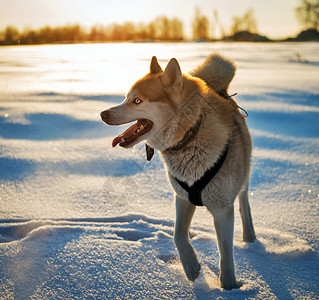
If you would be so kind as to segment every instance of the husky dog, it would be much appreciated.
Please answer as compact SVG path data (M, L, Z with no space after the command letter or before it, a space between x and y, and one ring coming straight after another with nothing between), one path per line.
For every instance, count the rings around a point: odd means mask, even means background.
M132 126L112 141L113 148L118 144L122 147L129 148L146 139L148 160L150 160L155 147L159 152L167 170L168 178L175 192L176 216L174 240L188 280L194 281L200 274L200 265L189 238L189 228L196 206L206 206L213 216L220 256L220 279L222 287L229 290L238 287L236 283L233 253L234 202L238 194L243 230L243 241L254 242L255 236L248 199L248 185L250 169L251 147L251 138L243 115L239 112L237 104L227 93L228 87L236 71L233 61L213 53L207 60L190 74L182 74L178 61L173 57L163 71L156 58L152 58L149 73L133 85L123 103L102 112L100 117L107 125L121 125L136 121Z

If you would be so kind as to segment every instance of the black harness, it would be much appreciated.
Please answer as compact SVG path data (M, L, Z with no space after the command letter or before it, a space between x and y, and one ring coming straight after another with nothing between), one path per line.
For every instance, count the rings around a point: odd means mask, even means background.
M185 191L188 192L189 201L194 205L199 206L203 206L201 194L204 189L212 179L213 179L220 169L225 161L229 148L229 142L228 142L222 154L216 163L209 169L205 172L203 176L199 179L191 186L190 186L185 182L183 182L178 179L174 177L174 178Z
M205 174L190 187L186 182L181 181L177 178L173 177L184 190L188 193L189 197L189 201L194 205L199 206L203 206L201 194L204 189L211 180L213 179L220 169L225 161L229 148L229 140L224 149L217 162L209 169L204 173ZM199 130L201 124L202 116L200 116L197 122L192 128L188 130L181 141L176 145L172 147L165 150L166 151L178 151L191 142L196 135ZM150 147L150 146L146 144L146 148L147 160L150 161L154 154L154 149Z
M230 142L230 137L224 149L216 163L209 169L204 173L204 175L191 186L190 186L185 182L179 180L171 175L178 183L189 195L189 201L194 205L199 206L203 206L201 195L202 192L209 182L214 178L221 168L225 161L228 153ZM194 126L186 132L183 138L177 145L167 149L164 151L177 151L181 149L189 143L196 135L199 129L201 122L202 116L200 116L198 120ZM244 117L248 117L248 112L239 106L238 107L237 103L231 98L237 94L237 93L229 96L226 92L224 93L220 93L219 95L224 98L230 100L233 105L244 113ZM146 144L146 148L147 160L150 161L154 154L154 149Z

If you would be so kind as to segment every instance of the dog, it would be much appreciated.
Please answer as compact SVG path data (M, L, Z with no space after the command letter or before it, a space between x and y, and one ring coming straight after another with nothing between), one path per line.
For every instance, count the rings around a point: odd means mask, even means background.
M193 282L199 275L201 267L189 237L189 229L196 206L205 206L213 216L220 257L220 280L222 288L229 290L239 287L236 283L233 252L234 200L238 195L243 229L243 241L252 242L256 239L248 199L248 189L252 144L250 134L244 117L235 101L227 92L236 70L233 61L215 52L189 74L183 74L177 59L171 58L163 72L155 56L151 60L149 73L134 84L128 93L123 103L102 112L100 117L107 125L119 125L137 122L113 140L112 147L119 145L124 148L130 148L143 141L147 142L146 146L148 161L152 157L154 149L158 150L166 168L169 181L175 193L176 217L174 239L187 278Z

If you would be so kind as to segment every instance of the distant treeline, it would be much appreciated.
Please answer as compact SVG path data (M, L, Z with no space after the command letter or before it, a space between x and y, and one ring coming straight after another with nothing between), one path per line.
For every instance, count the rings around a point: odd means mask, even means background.
M0 45L33 44L56 43L98 42L119 41L182 41L186 39L183 22L177 18L169 18L161 15L148 24L128 22L121 24L116 23L109 25L96 25L87 30L80 25L69 25L61 27L51 27L47 26L39 29L25 29L21 31L12 26L9 26L0 32ZM224 31L221 24L218 19L217 11L214 11L212 23L206 16L201 14L199 8L197 8L192 23L192 39L199 40L210 40L214 39L214 30L218 29L224 36ZM239 30L245 30L250 31L251 22L254 30L257 26L251 9L246 15L252 20L249 24L246 22L247 16L242 19L238 16L233 25L230 31Z
M26 29L21 32L17 29L11 26L9 26L0 33L0 44L5 45L28 44L61 43L94 42L121 41L128 41L132 40L145 41L157 40L162 41L181 41L185 39L183 23L179 19L175 18L170 19L164 16L157 18L148 24L135 24L131 22L127 22L123 24L100 25L96 25L87 30L80 25L69 25L61 27L51 27L47 26L36 30L34 29Z
M182 41L186 39L183 22L177 18L168 18L164 15L156 18L149 24L128 22L121 24L116 23L109 25L96 25L87 30L78 24L52 28L48 26L38 29L25 29L21 31L12 26L7 26L2 32L0 29L0 45L63 43L97 42L142 41ZM233 16L232 23L228 37L218 16L217 10L213 10L213 15L212 22L196 8L195 15L192 21L192 39L197 40L208 41L216 39L216 32L219 32L219 38L223 40L246 41L269 41L268 38L257 33L257 22L252 9L250 9L241 16ZM302 24L310 30L302 32L294 40L319 40L319 0L300 0L300 6L296 8L296 15Z

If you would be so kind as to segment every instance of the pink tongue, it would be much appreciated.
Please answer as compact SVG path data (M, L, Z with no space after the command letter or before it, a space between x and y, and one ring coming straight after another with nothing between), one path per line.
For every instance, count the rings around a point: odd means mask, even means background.
M112 147L115 147L119 142L120 144L121 139L120 135L119 137L118 135L117 137L113 139L112 143Z
M114 147L118 144L120 143L123 138L127 138L129 137L136 131L140 124L139 120L137 123L128 128L125 132L114 138L114 140L112 142L112 147Z

